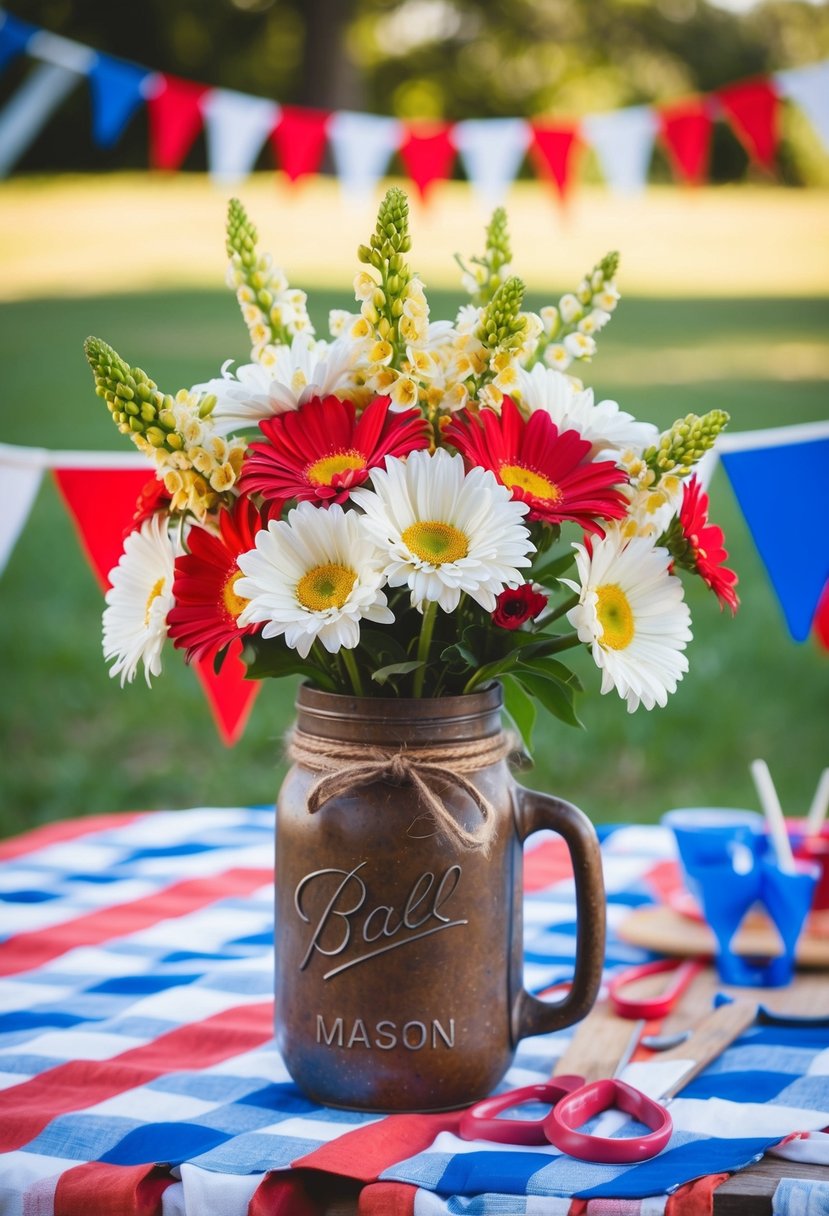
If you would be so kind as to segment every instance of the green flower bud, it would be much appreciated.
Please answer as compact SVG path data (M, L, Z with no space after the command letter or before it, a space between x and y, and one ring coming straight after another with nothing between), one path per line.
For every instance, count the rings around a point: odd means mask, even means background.
M693 467L714 444L718 436L729 422L729 416L725 411L714 409L701 417L691 414L676 421L670 429L660 437L659 441L643 454L644 461L654 472L665 473L672 472L679 476L686 476Z

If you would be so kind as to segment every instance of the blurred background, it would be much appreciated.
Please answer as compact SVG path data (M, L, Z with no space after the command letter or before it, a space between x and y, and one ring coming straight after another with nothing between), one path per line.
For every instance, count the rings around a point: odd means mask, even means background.
M489 209L457 165L420 200L398 155L368 197L344 196L329 147L316 172L290 183L266 141L246 177L232 186L211 179L204 134L196 135L175 172L149 168L147 109L140 106L110 148L92 140L89 89L69 91L0 182L0 443L75 450L125 451L94 389L81 349L86 334L97 333L169 391L208 379L226 359L248 360L247 334L225 280L224 225L228 195L241 197L267 248L295 286L306 288L317 332L326 333L329 308L351 308L357 244L369 235L382 189L394 180L412 193L413 265L426 280L434 318L453 316L462 298L454 255L480 252ZM790 0L709 4L699 0L296 0L148 0L128 7L95 0L21 0L9 8L15 18L155 72L298 106L448 122L503 116L560 120L707 94L738 81L814 64L829 57L829 4ZM619 249L621 304L583 378L598 394L663 427L684 413L724 408L737 432L827 419L829 288L829 156L811 115L790 101L782 106L773 172L759 168L729 124L715 120L704 180L687 186L657 139L641 193L611 191L590 146L572 168L566 200L524 160L506 196L517 273L526 280L532 309L554 301L610 250ZM140 680L123 691L108 676L100 644L101 595L52 480L46 476L0 581L0 651L5 695L1 699L0 835L47 821L102 811L272 802L283 772L283 736L293 714L294 683L269 681L260 691L241 741L232 750L221 744L196 677L171 650L151 691ZM712 516L724 529L743 605L733 621L697 579L687 590L694 621L689 672L665 710L629 715L616 695L598 696L599 676L586 653L581 664L583 732L546 719L536 730L536 767L521 779L575 801L596 821L651 821L670 808L692 805L757 806L748 766L755 756L767 759L787 814L804 814L829 753L829 654L813 640L794 643L739 506L720 467L711 484ZM32 72L32 58L21 53L0 74L0 125ZM768 489L797 530L826 526L798 508L799 486L772 480Z

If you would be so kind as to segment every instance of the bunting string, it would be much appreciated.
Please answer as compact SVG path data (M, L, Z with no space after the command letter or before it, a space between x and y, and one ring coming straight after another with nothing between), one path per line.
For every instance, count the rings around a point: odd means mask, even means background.
M821 518L825 514L827 486L829 482L829 421L721 435L697 467L698 475L707 483L720 460L764 565L792 639L800 643L813 636L817 645L829 652L829 529L807 532L799 526L803 517ZM41 448L0 444L0 576L24 528L45 472L51 472L91 568L103 591L109 586L108 574L120 560L124 537L132 525L137 498L155 474L153 464L139 452L51 451ZM233 645L218 675L208 659L196 665L196 672L223 743L229 746L240 739L261 683L247 680L239 643ZM768 490L781 481L801 487L797 497L788 500Z
M112 148L142 105L148 112L150 165L165 172L179 169L199 136L204 135L209 175L219 184L237 183L252 171L264 147L271 147L275 165L292 182L319 172L328 151L346 196L360 200L371 193L395 157L425 199L436 182L450 178L457 164L487 207L497 204L527 162L565 200L576 178L581 151L591 148L607 186L615 193L636 194L646 185L655 145L660 144L678 181L695 186L707 180L713 123L720 118L728 124L754 164L773 174L779 142L781 102L788 101L803 111L829 152L829 60L724 85L715 92L570 119L505 117L431 123L349 111L333 112L295 106L166 74L109 55L30 24L0 8L0 71L23 54L39 62L0 112L0 178L9 174L69 93L84 77L89 83L92 106L92 140L102 149Z

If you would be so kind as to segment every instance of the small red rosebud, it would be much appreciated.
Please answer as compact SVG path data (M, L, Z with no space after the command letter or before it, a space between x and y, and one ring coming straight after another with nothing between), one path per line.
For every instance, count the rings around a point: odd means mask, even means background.
M526 583L515 589L507 588L497 597L496 608L492 615L493 622L496 626L514 631L527 621L538 616L547 605L547 597L534 589L530 583Z

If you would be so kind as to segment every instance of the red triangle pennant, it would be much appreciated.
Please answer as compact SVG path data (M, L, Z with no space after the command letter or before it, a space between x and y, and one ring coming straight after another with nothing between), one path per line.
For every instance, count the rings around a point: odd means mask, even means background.
M326 148L328 123L331 116L328 111L295 107L282 107L279 121L271 134L271 138L277 162L292 182L307 174L312 174L318 171Z
M151 163L156 169L175 170L179 168L203 125L201 99L208 90L206 86L180 78L164 75L161 87L147 100L148 107Z
M716 96L731 126L753 160L769 171L773 170L779 137L778 124L779 120L780 98L769 79L759 78L730 86L718 91Z
M131 528L138 500L149 483L156 483L152 468L54 468L56 483L75 526L82 547L103 591L110 587L109 573L118 563L122 554L124 538ZM224 745L231 746L241 738L260 685L258 681L246 680L240 641L233 644L218 676L213 670L212 659L202 661L194 667Z
M817 606L813 624L816 637L823 649L829 652L829 582L827 582Z
M82 547L103 591L110 587L109 573L118 563L122 554L125 535L130 529L139 497L148 483L157 480L150 466L142 468L57 468L53 470L56 482L76 529Z
M541 175L553 181L562 201L566 198L573 180L581 145L578 127L574 124L554 124L532 123L533 141L529 150Z
M708 101L703 98L694 98L658 110L661 137L676 175L689 184L699 185L707 176L712 128L712 120Z
M231 644L219 674L214 671L212 656L194 663L195 670L207 698L219 735L226 746L233 746L242 736L255 700L261 688L261 681L246 679L246 668L241 658L242 642L240 638Z
M416 185L422 199L426 198L428 192L433 183L450 177L456 153L456 148L452 138L452 124L411 124L407 127L398 153L409 176Z

